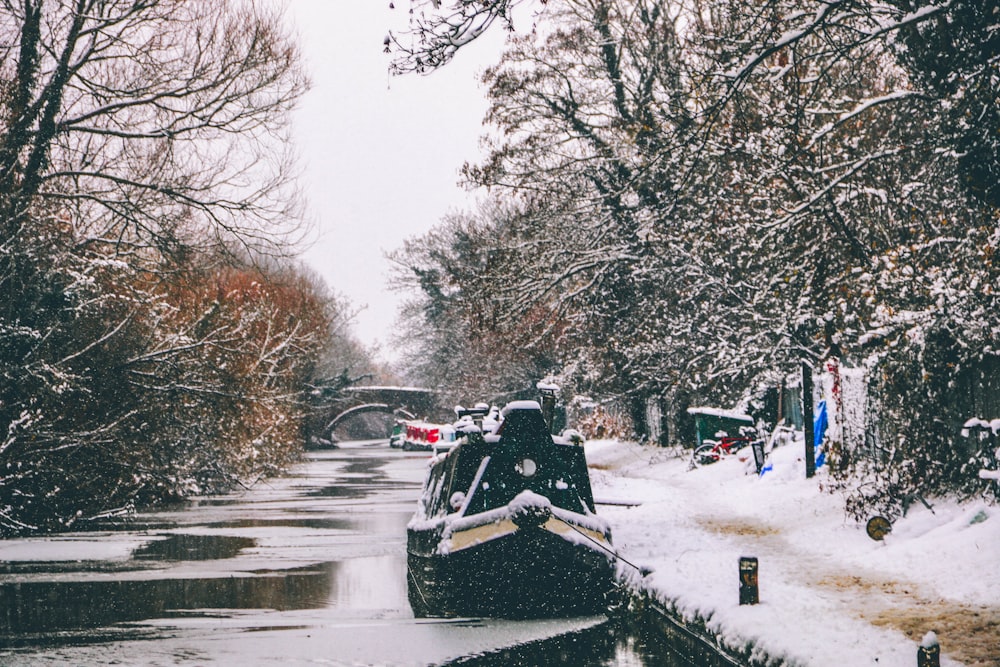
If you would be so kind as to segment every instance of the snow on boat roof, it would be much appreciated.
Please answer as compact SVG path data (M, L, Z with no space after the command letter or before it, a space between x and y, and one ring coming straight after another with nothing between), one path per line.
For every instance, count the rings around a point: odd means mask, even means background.
M509 412L517 410L541 410L540 404L536 401L532 400L522 400L518 401L512 401L505 406L502 411L502 415L506 416Z

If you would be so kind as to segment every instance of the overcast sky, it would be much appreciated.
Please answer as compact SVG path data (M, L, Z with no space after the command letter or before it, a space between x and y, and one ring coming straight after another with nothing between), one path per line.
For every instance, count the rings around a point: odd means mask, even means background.
M355 333L366 345L379 341L385 359L394 359L386 334L394 320L399 297L386 289L388 265L383 252L397 248L404 239L427 231L450 211L471 208L475 198L457 185L459 169L465 160L476 161L486 103L477 77L484 65L498 57L502 38L501 30L465 53L442 70L426 76L388 77L389 57L382 52L382 41L390 27L405 25L408 1L396 0L397 9L389 10L389 0L288 0L287 18L299 39L313 88L306 94L295 117L295 132L302 163L302 184L319 237L304 258L336 290L364 309L356 318Z

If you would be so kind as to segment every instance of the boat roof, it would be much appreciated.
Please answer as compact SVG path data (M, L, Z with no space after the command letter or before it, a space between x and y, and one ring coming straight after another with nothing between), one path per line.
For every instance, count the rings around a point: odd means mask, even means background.
M537 401L531 400L520 400L508 403L501 411L502 416L506 419L509 414L516 411L536 411L541 412L541 406Z

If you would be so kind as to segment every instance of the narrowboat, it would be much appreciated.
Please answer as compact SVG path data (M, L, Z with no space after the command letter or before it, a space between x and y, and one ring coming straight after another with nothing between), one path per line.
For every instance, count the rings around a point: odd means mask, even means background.
M431 451L435 452L448 449L455 443L455 431L452 425L446 424L431 423L413 420L404 422L400 448L406 451Z
M596 614L606 611L614 589L615 554L608 523L596 515L584 450L578 439L553 438L537 401L519 401L507 405L485 431L472 419L457 422L458 437L453 449L432 459L417 509L407 529L409 599L415 616L530 618Z

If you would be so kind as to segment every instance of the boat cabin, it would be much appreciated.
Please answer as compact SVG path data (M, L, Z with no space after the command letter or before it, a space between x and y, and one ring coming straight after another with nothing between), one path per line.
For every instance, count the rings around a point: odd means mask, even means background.
M496 433L483 433L474 427L462 428L458 446L435 463L427 487L429 497L425 498L425 518L430 519L459 511L464 515L476 514L507 505L522 491L528 490L550 499L553 506L574 512L594 513L594 503L583 446L551 437L538 402L533 401L517 401L502 409L500 425Z

